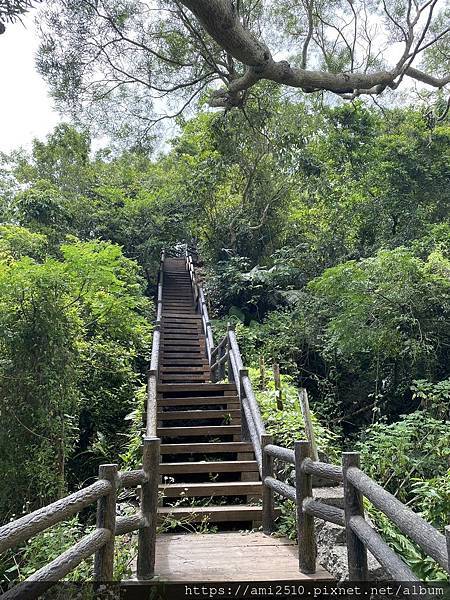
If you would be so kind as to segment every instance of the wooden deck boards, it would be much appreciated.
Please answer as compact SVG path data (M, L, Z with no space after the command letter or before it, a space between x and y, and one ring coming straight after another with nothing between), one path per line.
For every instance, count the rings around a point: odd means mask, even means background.
M162 534L157 537L155 573L159 580L171 582L246 581L313 580L332 580L331 575L319 566L315 575L303 575L298 569L297 546L286 538L271 537L259 532L232 532L213 534Z

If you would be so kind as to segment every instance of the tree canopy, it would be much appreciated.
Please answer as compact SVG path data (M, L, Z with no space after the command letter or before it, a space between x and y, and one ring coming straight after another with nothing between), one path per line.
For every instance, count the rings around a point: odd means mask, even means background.
M51 0L40 15L42 42L38 59L39 68L50 83L53 94L61 110L77 118L124 135L138 127L140 140L151 136L152 127L161 120L181 114L199 102L227 109L246 106L250 99L261 96L260 81L270 81L289 89L298 89L306 93L327 92L349 99L362 95L380 95L386 90L397 90L405 79L425 84L430 89L441 90L450 80L448 65L448 12L439 0L389 2L351 1L345 0L331 3L309 0L294 2L258 2L225 0L157 2L153 4L132 0L109 2Z

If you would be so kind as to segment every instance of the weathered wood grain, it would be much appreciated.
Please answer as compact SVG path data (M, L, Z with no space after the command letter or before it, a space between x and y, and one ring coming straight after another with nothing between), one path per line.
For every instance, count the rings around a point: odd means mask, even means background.
M20 518L5 525L0 528L0 553L25 541L40 532L60 522L69 518L84 508L92 504L102 497L108 494L113 490L112 485L109 481L103 480L99 480L89 486L70 495Z
M145 524L140 513L119 517L116 520L116 524L115 535L118 536L133 532L139 529L145 525Z
M13 588L2 596L2 600L31 600L38 597L47 589L63 578L72 571L84 560L88 558L109 541L112 533L107 529L97 529L85 537L50 563L37 571L22 583Z
M99 466L99 479L103 479L111 482L111 490L108 495L101 497L97 503L97 529L108 529L111 533L109 539L103 546L96 551L94 562L94 580L99 581L111 581L113 578L114 554L114 544L116 520L116 508L118 480L118 464L105 464Z
M362 516L355 516L350 518L349 523L350 527L364 545L385 569L394 580L403 581L420 581L419 579L399 557L386 543L381 537L367 522Z
M264 452L264 447L273 442L272 436L265 434L261 436L262 460L262 471L261 476L263 483L263 488L262 499L263 503L262 520L262 525L264 533L269 534L274 530L274 499L273 490L266 483L267 478L273 478L274 474L273 461L271 456Z
M354 532L350 525L351 518L356 516L364 518L363 496L348 477L348 473L351 468L359 467L360 462L359 453L351 452L344 452L342 457L344 492L344 508L346 528L346 537L348 561L349 575L350 580L359 581L366 581L368 578L367 549L362 541Z
M316 558L317 552L315 530L314 519L311 515L304 511L303 503L305 499L312 497L312 476L302 471L301 466L304 459L310 457L310 444L306 441L296 441L294 450L295 456L295 478L296 500L297 525L298 537L298 553L299 567L301 572L307 574L311 574L316 572Z
M119 472L119 480L121 488L133 488L138 486L147 481L146 475L142 469L138 470L126 471Z
M291 500L296 501L296 489L292 486L270 476L268 476L263 479L265 485L278 494L286 498Z
M343 474L341 466L333 465L326 463L318 461L314 461L310 458L308 458L303 461L302 470L307 473L322 478L331 480L337 482L343 482Z
M303 510L308 514L313 516L338 525L345 526L344 510L322 502L313 498L305 498L303 502Z
M141 513L144 526L139 529L138 544L137 575L138 579L151 579L154 575L156 534L157 520L158 492L159 474L158 472L160 459L160 438L151 437L145 437L143 444L143 469L147 479L146 483L142 484L141 489Z
M348 481L371 501L373 505L379 509L395 523L403 533L414 541L430 556L447 571L449 567L446 540L444 535L439 532L430 524L374 481L355 465L351 465L348 469L347 476Z
M290 464L295 465L295 456L294 451L277 445L269 444L271 445L266 446L265 451L270 455L274 457Z

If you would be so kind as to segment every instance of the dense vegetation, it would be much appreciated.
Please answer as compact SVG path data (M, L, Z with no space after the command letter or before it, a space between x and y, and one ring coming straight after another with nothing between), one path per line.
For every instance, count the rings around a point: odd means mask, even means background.
M202 112L190 120L178 119L179 132L165 153L151 156L139 150L92 152L89 131L62 124L44 141L34 140L31 152L20 150L2 158L0 169L0 367L1 463L0 516L3 521L79 487L95 476L98 463L105 460L131 461L139 442L138 425L129 436L130 414L138 405L151 337L152 297L160 249L182 243L195 244L202 259L211 309L219 332L228 321L234 321L247 364L257 368L260 358L278 362L288 379L285 412L277 411L272 392L259 395L264 416L281 443L293 440L290 431L302 432L292 384L308 388L322 446L333 459L341 447L360 447L367 471L405 502L420 510L440 529L449 520L450 374L448 369L450 332L449 122L444 121L431 127L420 111L409 108L374 110L361 103L330 107L312 99L302 102L282 97L270 83L264 83L259 97L242 111L223 114ZM393 543L422 574L437 574L400 535L381 522ZM79 525L72 522L69 538Z

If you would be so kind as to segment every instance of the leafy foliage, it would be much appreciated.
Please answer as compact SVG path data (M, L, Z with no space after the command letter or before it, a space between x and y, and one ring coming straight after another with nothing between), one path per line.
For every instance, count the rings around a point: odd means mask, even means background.
M9 256L0 263L0 301L1 414L4 425L0 434L3 485L0 503L3 515L12 510L20 510L28 502L42 504L60 495L66 487L68 465L72 477L77 468L74 462L74 451L85 452L100 433L106 437L108 452L114 452L118 424L128 412L138 380L135 370L139 354L145 352L149 341L149 327L145 315L148 309L134 263L123 256L119 247L103 242L75 242L60 247L62 260L49 257L39 264L27 255L13 261ZM92 466L83 466L82 479L93 474ZM17 238L22 249L23 236Z
M366 472L404 502L410 501L414 495L411 485L414 480L432 479L436 473L446 473L450 456L450 431L449 422L438 421L421 410L405 416L400 420L390 425L378 423L372 425L365 430L361 446L362 461Z

